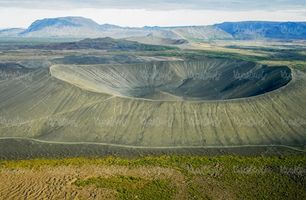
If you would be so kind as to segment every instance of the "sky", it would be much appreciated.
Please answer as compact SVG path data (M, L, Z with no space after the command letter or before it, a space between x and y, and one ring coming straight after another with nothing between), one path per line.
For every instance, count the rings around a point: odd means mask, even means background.
M273 21L306 21L306 0L266 0L262 1L248 0L60 0L46 1L40 0L0 0L0 28L27 27L33 22L38 19L71 16L80 16L90 18L101 24L108 23L123 26L137 27L146 26L170 26L193 25L207 25L229 21L245 21L250 20Z

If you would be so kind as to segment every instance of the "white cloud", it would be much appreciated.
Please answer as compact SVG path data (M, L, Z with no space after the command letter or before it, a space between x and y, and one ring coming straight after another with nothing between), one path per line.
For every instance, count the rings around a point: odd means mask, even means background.
M293 10L267 11L262 10L240 11L205 10L194 10L190 9L182 10L183 9L175 10L156 10L134 9L97 9L91 8L81 9L61 10L49 9L51 10L18 8L0 8L0 19L1 17L0 26L2 28L15 27L27 27L34 21L38 19L47 18L69 16L81 16L90 18L101 24L104 23L109 23L124 26L143 26L148 25L152 26L156 25L161 26L195 25L204 25L217 23L227 21L265 20L266 21L306 21L306 9Z

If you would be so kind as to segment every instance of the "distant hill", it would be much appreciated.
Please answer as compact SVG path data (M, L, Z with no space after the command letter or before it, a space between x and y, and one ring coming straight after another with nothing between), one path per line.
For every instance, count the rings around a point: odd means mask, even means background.
M187 44L188 42L188 40L180 38L175 39L177 38L175 36L174 38L168 37L163 37L163 35L155 34L156 33L151 33L146 36L138 37L133 37L127 38L127 40L141 42L139 43L149 44L158 45L162 44L167 45L178 45Z
M29 26L24 32L20 33L20 36L31 37L78 37L93 36L97 36L100 34L100 30L101 26L95 22L93 20L81 17L61 17L59 18L49 18L36 21Z
M123 27L110 24L103 24L101 25L90 19L81 17L61 17L57 18L49 18L35 21L26 29L10 29L0 30L0 37L24 37L47 38L95 38L110 37L118 39L122 39L122 38L140 41L149 44L173 44L175 45L186 44L182 41L194 42L212 40L251 39L281 39L285 40L296 39L306 39L306 22L273 22L257 21L235 22L226 22L219 24L207 26L190 26L168 27L163 27L155 26L151 27L147 26L141 28L129 27Z
M52 18L48 19L38 20L31 24L31 26L22 34L30 33L28 32L40 31L48 27L58 28L71 27L81 27L95 29L99 29L100 27L100 25L90 19L79 17L63 17L59 18Z
M185 27L178 27L168 28L176 34L181 36L183 38L190 41L213 40L216 39L222 40L223 39L232 39L232 35L229 34L222 30L217 27L211 26L189 26Z
M124 51L155 51L166 50L177 49L173 47L155 45L143 44L138 42L125 40L123 39L115 39L108 37L105 38L87 39L85 39L80 41L74 42L54 43L37 45L33 45L27 46L28 45L18 46L20 48L40 49L53 50L65 50L88 49L95 49L113 51L119 51L117 50Z
M21 32L25 31L25 29L17 28L13 28L9 29L4 29L0 30L0 37L8 37L6 36L13 37L18 37L20 33L23 33Z
M215 25L218 28L232 35L236 39L262 39L266 38L271 39L306 39L306 22L275 22L253 21L248 21L246 22L227 22Z

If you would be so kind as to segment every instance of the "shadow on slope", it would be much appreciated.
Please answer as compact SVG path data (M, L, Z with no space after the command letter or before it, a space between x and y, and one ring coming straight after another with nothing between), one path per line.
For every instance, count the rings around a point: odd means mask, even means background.
M291 70L286 66L270 67L249 62L235 60L206 58L205 60L188 62L161 62L141 64L123 65L106 65L84 66L61 65L51 66L51 74L57 78L73 84L85 89L101 93L105 93L125 97L142 98L156 100L167 100L171 99L182 100L223 100L241 98L259 95L279 88L287 84L291 79Z

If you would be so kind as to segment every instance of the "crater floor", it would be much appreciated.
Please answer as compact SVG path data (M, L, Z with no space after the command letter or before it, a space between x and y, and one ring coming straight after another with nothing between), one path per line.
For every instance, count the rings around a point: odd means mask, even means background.
M124 97L141 98L155 100L223 100L250 97L258 95L275 90L287 84L291 79L291 70L285 66L279 66L271 67L250 62L236 60L207 58L201 61L195 61L183 62L179 61L173 62L159 62L140 64L114 65L56 65L51 67L51 74L57 78L73 84L85 89L100 93L104 93Z

